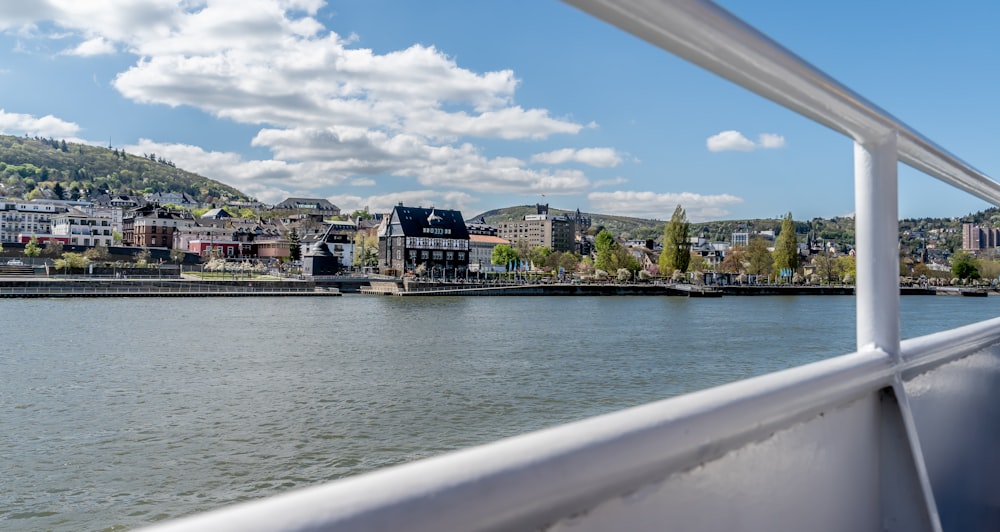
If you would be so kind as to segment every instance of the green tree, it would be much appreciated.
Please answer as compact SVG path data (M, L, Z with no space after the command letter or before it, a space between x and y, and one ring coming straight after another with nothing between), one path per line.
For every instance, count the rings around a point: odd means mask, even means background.
M597 268L606 272L612 272L616 270L616 255L618 250L621 246L618 244L613 235L609 230L605 229L596 235L595 242L596 260L595 265Z
M844 255L837 258L835 262L837 272L842 282L846 284L851 284L855 282L856 276L856 260L854 256Z
M32 236L28 243L25 245L24 252L25 255L30 258L34 258L39 256L41 252L37 236L33 235Z
M56 270L63 270L66 274L71 270L79 270L85 268L90 261L83 254L72 252L68 252L63 254L61 258L53 260Z
M771 272L773 261L772 255L768 249L767 242L762 238L757 238L751 239L744 255L748 265L747 269L748 273L756 275L765 275Z
M951 258L952 266L951 270L953 274L960 279L979 279L980 275L977 267L976 260L968 253L961 251L953 254Z
M798 266L798 246L792 214L789 212L782 221L780 232L776 240L773 256L773 266L776 276L779 275L781 270L786 269L794 272Z
M529 259L535 267L541 267L545 265L549 256L553 253L551 248L543 246L531 248L529 255Z
M65 192L61 184L57 182L52 188L52 191L56 198L61 200L64 199L64 194Z
M662 274L667 275L676 270L686 272L690 263L690 243L689 239L690 225L686 218L686 214L681 205L677 205L671 217L664 230L664 245L658 261L659 268Z
M518 260L519 256L516 250L508 244L500 244L495 246L491 255L491 262L495 265L502 265L507 266L509 271L509 265L514 261Z

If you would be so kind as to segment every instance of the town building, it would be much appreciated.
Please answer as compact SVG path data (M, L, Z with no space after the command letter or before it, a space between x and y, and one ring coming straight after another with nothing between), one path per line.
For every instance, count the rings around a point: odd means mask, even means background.
M467 222L466 226L470 236L476 235L493 236L497 236L497 229L494 225L487 224L484 218L480 217L479 219Z
M407 272L414 272L421 264L430 273L438 272L447 277L465 277L469 263L469 235L460 211L431 208L406 207L401 204L396 206L389 217L384 219L379 229L379 266L383 274L400 276Z
M319 198L288 198L273 207L273 210L288 214L317 214L323 216L340 216L341 212L340 208L325 199Z
M187 211L178 211L152 204L148 204L144 206L130 210L124 215L122 224L123 244L127 246L174 249L174 237L179 228L192 227L195 223L193 216Z
M65 212L56 214L52 218L52 224L51 233L53 237L65 238L67 243L71 245L88 246L100 246L109 247L114 244L114 234L115 230L113 218L110 214L106 216L100 216L88 213L76 208L72 208Z
M548 204L542 205L536 203L536 214L524 216L521 221L513 221L501 222L497 224L497 236L505 239L517 245L518 241L526 241L529 247L546 247L559 252L577 252L575 221L565 215L553 215L548 213Z
M962 228L962 250L975 253L987 249L995 248L1000 246L1000 229L982 227L977 224L971 223L963 223Z
M22 241L22 234L30 240L31 235L48 235L51 231L51 223L54 215L66 209L51 203L26 202L19 200L0 198L0 243L8 242L12 243Z
M492 264L492 255L496 246L503 244L509 245L510 241L499 237L479 234L469 234L469 272L476 272L501 271L506 271L506 264L502 265L496 265Z
M327 229L320 235L304 237L301 241L301 252L303 256L319 251L319 247L325 247L333 258L337 269L353 267L354 263L354 237L358 227L351 221L333 220L325 222Z

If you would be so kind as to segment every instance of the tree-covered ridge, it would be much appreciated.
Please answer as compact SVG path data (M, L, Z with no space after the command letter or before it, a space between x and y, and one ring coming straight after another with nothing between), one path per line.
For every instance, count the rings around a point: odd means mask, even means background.
M237 189L191 172L179 169L171 162L153 154L129 154L121 150L65 142L61 140L0 135L0 196L32 198L40 196L42 190L52 190L58 196L61 191L64 199L86 198L95 191L108 190L116 194L138 195L160 192L183 192L205 204L230 200L247 200L247 196Z

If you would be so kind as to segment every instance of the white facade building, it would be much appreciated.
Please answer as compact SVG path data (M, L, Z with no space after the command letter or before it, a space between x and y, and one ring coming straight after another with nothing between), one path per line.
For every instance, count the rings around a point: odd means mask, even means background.
M0 242L6 243L19 241L19 235L41 235L50 233L53 216L62 210L55 205L20 201L0 198Z
M79 209L73 208L66 212L57 214L52 217L52 226L51 230L54 237L62 237L67 238L69 244L83 246L99 246L111 247L114 242L114 226L113 215L109 212L104 216L90 214Z

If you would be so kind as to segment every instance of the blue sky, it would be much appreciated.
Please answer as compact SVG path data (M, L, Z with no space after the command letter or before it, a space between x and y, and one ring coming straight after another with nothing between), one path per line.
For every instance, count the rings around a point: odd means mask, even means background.
M181 167L234 186L270 204L289 196L326 197L344 209L387 210L397 203L460 209L468 217L493 208L542 202L558 208L666 219L679 202L693 221L777 217L790 210L796 219L844 215L853 212L852 142L564 4L545 0L490 1L316 0L170 0L82 2L75 0L47 0L0 4L0 132L62 138L163 156ZM944 9L939 3L743 1L727 0L720 4L987 174L998 174L1000 155L990 128L1000 121L996 100L996 59L1000 36L991 26L1000 14L1000 3L968 2ZM959 217L989 205L900 165L900 216Z

